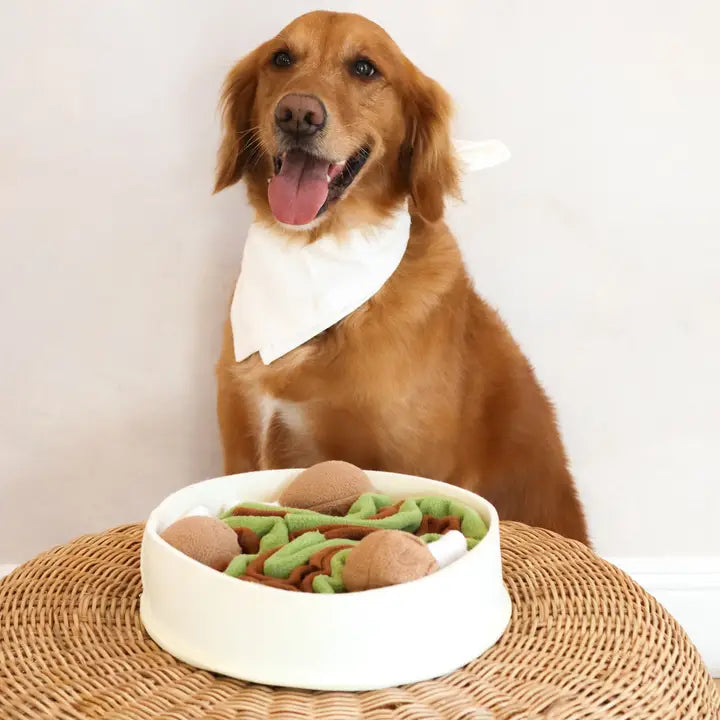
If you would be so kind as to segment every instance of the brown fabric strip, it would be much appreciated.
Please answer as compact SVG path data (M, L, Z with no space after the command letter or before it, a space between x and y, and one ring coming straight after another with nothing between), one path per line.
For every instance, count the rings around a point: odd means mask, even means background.
M293 585L297 589L307 592L312 592L312 580L318 575L322 574L329 575L331 572L331 562L334 555L341 550L351 547L351 545L339 545L320 550L312 556L307 563L294 569L286 582Z
M261 554L248 564L245 575L239 577L240 579L267 585L278 588L292 590L297 590L297 587L286 580L265 575L263 571L265 561L283 546L280 546L267 551Z
M404 501L402 501L394 505L386 507L381 509L378 513L369 517L370 520L381 519L394 515L398 513L400 507Z
M321 567L324 575L330 575L332 570L331 566L331 562L336 553L342 550L354 547L351 545L340 545L329 549L333 551L325 553L321 560Z
M427 515L423 515L420 524L418 528L415 532L415 535L421 536L429 532L429 521L431 516Z
M419 536L429 533L438 534L443 534L451 530L460 530L462 525L459 517L451 515L440 518L427 514L423 515L421 523L415 534Z
M310 573L317 571L317 568L308 563L294 568L287 580L288 583L298 588L300 588L304 578Z
M303 592L313 593L313 581L316 576L324 574L321 570L317 570L309 573L305 576L297 589Z
M281 548L274 548L261 554L248 564L245 575L238 577L240 579L283 589L308 592L312 592L312 582L315 576L322 574L330 575L331 571L331 561L333 556L341 550L351 547L353 545L339 545L320 550L312 556L306 564L294 568L288 579L275 578L264 574L263 570L265 561Z
M289 535L292 540L308 532L320 532L328 539L344 538L352 540L360 540L368 534L383 528L367 526L327 524L312 528L295 531Z
M360 540L366 536L382 528L363 526L343 525L341 526L332 526L331 529L321 530L326 539L331 539L342 538L350 540Z
M338 545L323 549L314 554L310 559L309 564L314 567L324 571L325 575L330 573L330 561L335 554L341 550L353 547L353 546L349 544L347 545Z
M451 515L443 518L435 518L436 521L435 525L437 530L433 531L443 535L450 530L460 530L461 524L460 518Z
M461 532L461 519L456 516L449 516L449 520L446 528L442 532L444 533L450 530L456 530Z
M277 547L259 555L247 566L245 575L239 578L245 581L259 583L278 588L296 591L311 592L314 578L321 574L330 575L332 558L336 553L354 545L339 545L317 551L306 564L294 568L287 580L264 575L264 562L281 548ZM382 528L348 524L344 525L329 524L294 532L290 536L291 540L307 532L321 532L327 539L344 538L350 540L358 540ZM427 514L422 517L421 523L414 535L419 536L428 533L443 534L451 530L461 530L461 518L451 515L440 518ZM260 539L250 528L235 528L243 552L250 553L258 552ZM392 516L398 512L400 503L394 506L384 508L370 519L379 519ZM259 511L249 508L247 513L242 512L238 514L249 514L284 516L284 511Z
M259 555L247 565L244 577L254 577L261 580L265 577L264 572L264 564L267 559L280 549L280 547L273 548Z
M336 553L344 549L354 547L350 545L339 545L324 549L314 554L304 568L307 568L309 572L304 573L301 581L298 586L301 591L308 592L313 592L312 584L315 577L319 575L331 575L331 563L332 559Z
M259 552L260 540L259 536L252 530L246 527L234 528L238 538L239 545L243 554L255 554Z

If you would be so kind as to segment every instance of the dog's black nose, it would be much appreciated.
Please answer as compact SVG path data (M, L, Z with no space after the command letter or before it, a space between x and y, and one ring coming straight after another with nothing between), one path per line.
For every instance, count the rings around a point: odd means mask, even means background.
M313 95L288 94L279 101L274 113L276 125L284 132L295 137L310 136L322 129L326 123L327 114L324 106L320 100Z

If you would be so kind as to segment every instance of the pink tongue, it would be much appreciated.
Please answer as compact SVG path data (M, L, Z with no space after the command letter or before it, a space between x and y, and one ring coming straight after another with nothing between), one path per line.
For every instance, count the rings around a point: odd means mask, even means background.
M303 225L312 221L326 200L328 193L328 162L310 156L299 150L292 150L285 155L280 172L271 181L268 187L268 200L274 216L278 221L293 225Z

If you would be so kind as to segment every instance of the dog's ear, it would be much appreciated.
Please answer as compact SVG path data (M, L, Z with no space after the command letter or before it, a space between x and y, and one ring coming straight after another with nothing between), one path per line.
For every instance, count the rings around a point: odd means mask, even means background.
M413 79L408 85L406 100L406 115L408 126L405 147L409 192L417 213L428 222L436 222L442 218L444 209L444 198L448 195L458 197L460 191L458 166L450 133L450 125L453 109L450 97L439 84L413 67L412 72Z
M221 96L222 120L222 138L217 158L216 177L214 191L216 193L240 180L253 148L255 137L251 124L257 83L258 66L265 46L261 46L238 62L228 74L224 83Z

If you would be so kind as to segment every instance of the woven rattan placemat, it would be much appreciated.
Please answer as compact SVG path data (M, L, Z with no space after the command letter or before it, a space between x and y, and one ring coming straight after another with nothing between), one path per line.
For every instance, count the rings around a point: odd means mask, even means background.
M5 720L77 719L160 720L282 718L306 720L386 719L423 720L511 720L532 719L719 720L720 699L693 645L664 609L626 576L582 546L546 532L504 522L502 532L505 579L513 601L513 620L499 644L479 659L448 677L401 688L361 693L324 693L271 688L218 677L182 664L158 648L144 632L137 609L140 590L139 555L142 525L133 525L82 538L37 557L0 582L0 719ZM442 635L442 613L438 611L436 632ZM384 634L378 636L378 652L383 652Z

